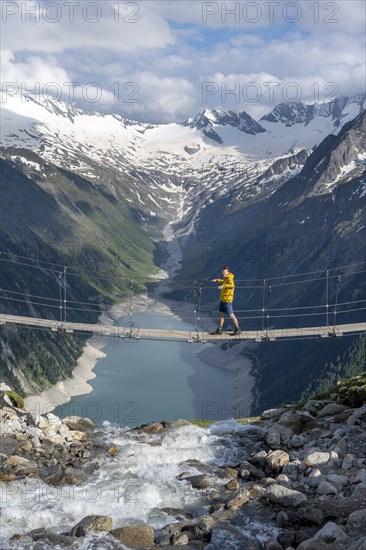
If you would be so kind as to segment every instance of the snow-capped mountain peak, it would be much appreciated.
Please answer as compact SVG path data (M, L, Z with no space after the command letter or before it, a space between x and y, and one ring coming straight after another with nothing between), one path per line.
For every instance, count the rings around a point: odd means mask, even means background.
M254 135L265 131L253 118L244 111L222 110L216 110L206 109L195 117L186 121L185 126L203 131L206 136L220 143L223 143L218 127L229 126L247 134Z
M16 151L34 152L47 163L67 168L87 179L95 186L105 186L110 194L118 195L118 186L123 185L126 201L138 205L144 216L155 216L162 219L176 216L177 204L187 219L187 212L191 212L193 217L200 209L230 190L238 190L238 200L256 200L259 196L270 194L287 179L301 170L311 150L328 136L339 132L336 122L357 116L365 99L340 98L332 105L283 104L274 109L271 116L263 117L260 124L244 111L206 109L183 124L147 124L129 120L120 115L83 110L53 98L1 94L1 144L3 156L18 160L28 155Z
M263 116L260 120L262 122L281 123L288 127L299 124L307 125L317 117L324 117L330 119L335 129L356 117L366 106L366 94L360 94L349 97L340 97L324 103L315 103L310 105L299 102L285 102L278 105L269 113Z

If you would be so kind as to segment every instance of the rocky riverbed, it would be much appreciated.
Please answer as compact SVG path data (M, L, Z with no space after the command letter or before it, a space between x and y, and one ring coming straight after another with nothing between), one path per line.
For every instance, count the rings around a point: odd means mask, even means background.
M63 507L66 528L54 527L51 518L41 521L35 513L33 529L9 531L9 515L6 526L9 536L2 539L2 548L17 548L37 550L52 548L111 549L138 548L142 549L169 548L220 550L366 550L366 375L338 385L335 391L323 399L311 400L295 408L288 406L264 412L249 425L241 426L234 421L222 422L206 429L193 426L185 420L174 423L154 422L123 433L125 443L111 431L105 438L105 426L94 426L89 420L78 418L58 419L54 414L40 416L17 408L3 390L0 395L0 421L1 433L0 478L3 510L15 498L21 482L34 483L55 488L76 486L82 489L97 470L110 463L129 472L132 482L131 497L138 477L131 467L131 444L146 457L163 449L175 452L174 445L184 446L187 437L193 431L201 446L205 446L210 435L220 447L221 461L215 461L193 452L174 471L174 502L181 502L181 506L164 507L160 501L147 520L134 519L133 506L126 521L116 521L97 501L88 508L94 512L69 525L67 506ZM191 495L190 505L178 492Z

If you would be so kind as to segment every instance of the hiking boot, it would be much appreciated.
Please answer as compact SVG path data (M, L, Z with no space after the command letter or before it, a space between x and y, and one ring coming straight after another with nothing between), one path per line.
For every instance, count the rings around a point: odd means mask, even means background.
M218 328L215 331L210 333L212 335L222 335L222 329Z
M241 331L239 327L235 327L234 332L230 335L232 336L236 336L241 334Z

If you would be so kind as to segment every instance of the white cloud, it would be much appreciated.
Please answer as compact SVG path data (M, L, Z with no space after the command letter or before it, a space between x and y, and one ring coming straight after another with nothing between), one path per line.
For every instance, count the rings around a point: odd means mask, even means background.
M5 2L1 3L2 13L2 23L3 43L7 45L8 49L18 51L29 49L40 52L53 53L60 53L67 49L74 48L104 48L114 52L132 52L137 48L144 51L153 48L163 48L174 43L174 37L167 21L155 11L153 2L145 2L141 4L134 2L119 3L106 0L95 2L51 2L53 9L47 9L47 3L43 6L39 1L33 0L24 1L18 0L15 2ZM5 8L8 3L19 7L14 14L8 13ZM113 9L113 6L120 6L120 9ZM89 10L83 9L89 5ZM74 10L70 7L75 4ZM36 16L32 15L34 11Z
M337 96L364 91L364 20L363 3L352 0L345 2L297 2L302 11L298 23L286 24L284 13L288 19L296 15L295 9L283 12L283 4L273 12L274 22L264 10L257 23L250 23L241 15L237 24L228 14L225 20L222 4L233 7L236 2L211 2L155 0L117 3L111 0L88 2L101 7L101 20L93 24L86 19L98 15L97 10L81 13L87 2L78 2L73 23L63 1L58 4L64 7L60 21L51 24L50 18L55 17L56 11L43 7L38 24L29 14L22 23L22 13L10 14L2 25L3 41L7 48L2 54L2 80L17 83L26 82L29 89L36 83L57 82L63 91L65 82L80 82L75 91L75 99L83 106L88 106L82 93L82 85L95 81L103 92L101 100L91 108L113 110L134 118L150 121L181 121L206 107L245 109L255 116L271 109L273 99L280 101L296 97L297 85L301 91L300 99L307 102L327 98L327 94L334 93L333 82L338 87ZM202 101L202 87L204 82L214 82L219 90ZM240 101L229 94L222 96L222 85L228 89L240 85ZM257 102L247 100L253 97L256 87L244 88L249 82L255 82L262 93ZM126 101L126 96L135 85L138 103ZM214 9L220 9L203 23L202 10ZM25 2L1 2L2 10L5 3L21 7ZM115 86L122 91L120 101L116 103ZM269 82L279 84L271 87L275 96L271 100ZM109 8L113 5L120 5L118 14ZM34 7L36 2L27 0L27 9Z

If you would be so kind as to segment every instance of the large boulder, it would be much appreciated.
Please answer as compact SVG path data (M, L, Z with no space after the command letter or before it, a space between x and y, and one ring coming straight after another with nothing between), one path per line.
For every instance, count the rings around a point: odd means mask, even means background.
M281 506L297 507L307 502L307 497L302 493L298 491L290 489L280 485L275 484L267 488L266 493L267 498L272 502L283 505Z
M90 432L94 430L95 426L93 422L90 419L77 416L68 416L62 420L63 424L65 424L70 430L84 432Z
M348 518L347 522L347 526L351 534L356 534L359 536L361 535L366 536L366 508L362 508L364 509L357 510L351 513Z
M111 517L108 516L93 515L85 517L77 524L71 529L70 536L82 537L86 535L91 532L111 531L113 525L113 521Z
M244 488L243 488L239 490L237 494L226 503L226 508L230 510L237 510L242 506L249 501L250 497L250 494L248 490Z
M273 450L275 451L270 451L267 456L267 464L270 470L277 472L281 471L283 467L284 466L289 463L289 455L287 452L280 450Z
M160 423L156 423L154 422L142 427L142 431L149 434L153 434L161 432L164 428L164 426Z
M283 442L289 441L294 435L298 435L304 432L310 432L316 429L324 427L318 423L309 415L300 413L296 414L291 412L287 412L283 414L279 420L271 426L271 431L277 431L281 436Z
M144 548L149 547L154 545L154 529L146 524L140 524L138 525L131 525L114 529L110 531L111 535L123 544L129 547L134 548Z
M76 469L72 468L65 468L58 482L58 484L63 485L82 485L86 480L87 479L85 475L80 471Z
M340 526L335 523L330 521L323 526L316 534L313 539L320 540L328 544L331 544L341 542L345 544L350 540L348 536Z
M312 467L326 464L330 459L330 453L326 452L316 451L310 451L312 452L308 453L304 461L305 465L308 467Z
M187 481L190 482L193 488L198 489L205 489L215 487L217 486L218 482L217 478L215 476L211 476L204 474L199 474L201 475L190 476L183 478Z

